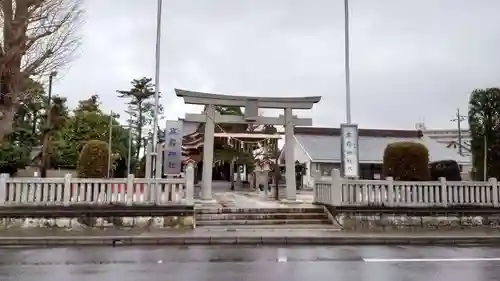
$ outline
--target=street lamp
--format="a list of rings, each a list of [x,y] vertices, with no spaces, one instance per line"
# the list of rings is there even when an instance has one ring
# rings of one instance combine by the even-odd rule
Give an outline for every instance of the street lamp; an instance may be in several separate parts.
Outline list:
[[[49,115],[51,105],[52,97],[52,90],[53,78],[57,76],[57,72],[56,71],[52,71],[49,75],[49,81],[48,92],[47,109],[46,108],[47,116],[47,126],[50,126],[50,121],[51,123],[50,117],[50,113]]]

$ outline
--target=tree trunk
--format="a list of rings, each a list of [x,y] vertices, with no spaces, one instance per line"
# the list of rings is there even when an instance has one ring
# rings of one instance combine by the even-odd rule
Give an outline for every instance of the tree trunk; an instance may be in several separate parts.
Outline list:
[[[240,170],[239,165],[238,164],[237,173],[237,177],[236,182],[241,189],[242,183],[242,182]]]
[[[34,136],[36,134],[37,124],[38,115],[38,111],[33,111],[32,128],[32,135]]]
[[[45,132],[43,139],[42,146],[40,172],[40,177],[42,178],[46,178],[47,174],[47,170],[49,165],[49,156],[48,154],[50,138],[50,134],[49,132]]]
[[[0,140],[1,142],[4,138],[4,137],[11,133],[13,130],[13,123],[15,115],[17,110],[16,106],[12,105],[0,105]]]
[[[231,190],[234,190],[235,189],[234,176],[234,169],[235,161],[234,159],[230,161],[230,170],[229,168],[230,172],[229,171],[230,182]]]

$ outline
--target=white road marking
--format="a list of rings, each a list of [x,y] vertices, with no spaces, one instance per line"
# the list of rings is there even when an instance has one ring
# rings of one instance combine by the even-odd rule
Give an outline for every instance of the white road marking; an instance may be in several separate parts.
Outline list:
[[[410,262],[470,262],[493,261],[500,261],[500,257],[496,257],[498,258],[363,258],[364,262],[371,263],[389,263]]]
[[[287,262],[288,260],[286,256],[280,256],[282,257],[278,257],[277,261],[280,262]]]
[[[282,248],[278,248],[278,252],[277,259],[278,262],[287,262],[288,260],[287,254],[287,250]]]

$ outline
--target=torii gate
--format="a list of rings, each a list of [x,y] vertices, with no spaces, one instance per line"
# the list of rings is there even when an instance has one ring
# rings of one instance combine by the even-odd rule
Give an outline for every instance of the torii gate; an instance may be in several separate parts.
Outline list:
[[[312,118],[298,118],[292,115],[292,109],[312,109],[313,105],[321,100],[321,96],[299,97],[295,98],[287,97],[253,97],[213,94],[175,89],[176,95],[183,98],[186,104],[205,105],[207,110],[202,114],[186,114],[185,119],[187,121],[205,123],[203,158],[202,187],[201,200],[212,200],[212,174],[214,150],[214,141],[215,123],[228,123],[270,125],[285,125],[285,139],[286,183],[286,201],[296,201],[296,193],[294,147],[294,126],[312,126]],[[245,112],[244,116],[221,115],[214,110],[216,105],[225,106],[232,106],[245,107]],[[258,116],[258,108],[263,108],[284,109],[284,114],[277,117],[266,117]]]

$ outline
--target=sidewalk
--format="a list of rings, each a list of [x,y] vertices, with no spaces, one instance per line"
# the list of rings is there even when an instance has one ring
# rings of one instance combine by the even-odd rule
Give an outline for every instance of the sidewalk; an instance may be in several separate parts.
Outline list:
[[[347,232],[331,230],[278,230],[226,229],[164,230],[155,229],[150,231],[140,230],[97,229],[76,231],[69,231],[53,229],[35,230],[17,230],[0,230],[0,246],[41,246],[45,247],[85,245],[91,246],[146,245],[225,245],[229,244],[252,245],[500,245],[500,231],[488,230],[409,232]]]

